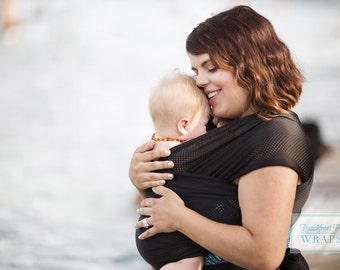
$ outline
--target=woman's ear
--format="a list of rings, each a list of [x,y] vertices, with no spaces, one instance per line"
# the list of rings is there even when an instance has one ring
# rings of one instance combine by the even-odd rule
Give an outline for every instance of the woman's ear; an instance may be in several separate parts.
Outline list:
[[[188,133],[188,129],[187,129],[190,122],[189,119],[185,118],[183,118],[179,120],[177,126],[178,131],[182,136],[187,134]]]

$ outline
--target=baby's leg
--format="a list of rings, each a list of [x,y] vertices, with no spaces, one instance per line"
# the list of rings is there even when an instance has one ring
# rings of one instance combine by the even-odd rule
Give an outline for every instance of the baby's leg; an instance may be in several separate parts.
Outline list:
[[[179,261],[167,264],[160,269],[161,270],[202,270],[203,268],[203,257],[192,257],[194,258],[189,258],[183,259]]]

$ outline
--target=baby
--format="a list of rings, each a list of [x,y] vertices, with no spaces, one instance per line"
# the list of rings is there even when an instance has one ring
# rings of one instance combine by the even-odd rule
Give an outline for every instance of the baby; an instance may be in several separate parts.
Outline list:
[[[197,137],[206,133],[206,126],[209,122],[210,108],[207,98],[201,90],[197,86],[193,77],[178,72],[174,72],[168,76],[164,77],[152,91],[149,100],[149,109],[155,130],[155,132],[152,136],[152,140],[157,142],[154,149],[168,149],[181,143]],[[164,270],[199,270],[203,268],[203,256],[198,257],[187,258],[176,261],[174,257],[174,262],[166,264],[159,269]],[[145,229],[149,226],[146,217],[143,221]],[[156,268],[152,267],[153,270]]]

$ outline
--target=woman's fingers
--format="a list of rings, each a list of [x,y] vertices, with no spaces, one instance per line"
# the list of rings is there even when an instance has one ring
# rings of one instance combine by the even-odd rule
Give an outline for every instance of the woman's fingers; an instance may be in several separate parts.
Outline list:
[[[171,193],[170,189],[165,187],[155,187],[151,190],[153,190],[153,192],[161,196],[167,195],[167,194]]]
[[[154,226],[152,227],[151,227],[137,237],[141,240],[142,240],[146,239],[155,235],[159,232],[157,230]]]
[[[156,161],[161,157],[166,157],[171,154],[170,150],[152,150],[154,146],[154,142],[149,142],[137,148],[134,153],[131,160],[129,171],[129,176],[133,184],[139,189],[145,189],[165,184],[165,180],[171,180],[173,177],[173,175],[168,173],[161,173],[153,172],[162,169],[172,168],[175,164],[171,161]]]
[[[155,141],[152,141],[152,140],[136,148],[136,151],[135,149],[134,154],[139,153],[143,153],[149,151],[153,149],[155,144]]]
[[[161,179],[163,180],[147,181],[143,182],[142,185],[143,188],[141,189],[146,189],[156,187],[162,185],[166,184],[165,183],[165,180]]]
[[[148,172],[157,171],[157,170],[173,168],[174,167],[174,163],[171,161],[150,161],[152,160],[142,163],[136,164],[136,167],[133,169],[137,172]],[[159,175],[165,175],[166,177],[166,174],[156,173],[154,173],[153,180],[156,180]]]
[[[135,227],[137,229],[143,228],[148,229],[137,237],[141,240],[143,240],[147,238],[151,237],[155,235],[160,232],[153,226],[152,219],[152,217],[147,217],[143,219],[139,221],[138,221]]]
[[[133,177],[131,179],[135,186],[140,189],[145,189],[155,187],[160,185],[164,185],[166,180],[170,180],[174,178],[173,174],[169,173],[162,173],[150,172],[152,171],[148,169],[144,169],[149,165],[144,165],[147,166],[143,169],[140,170],[144,172],[139,173],[135,173]],[[161,165],[159,166],[165,166],[163,165],[165,164]]]
[[[159,150],[153,150],[155,143],[154,141],[150,141],[150,142],[144,144],[136,148],[135,152],[133,154],[133,161],[140,162],[146,162],[158,159],[162,157],[166,157],[170,155],[171,153],[171,151],[167,149],[163,150],[157,149]]]
[[[158,233],[163,233],[172,232],[176,230],[175,223],[173,222],[176,218],[178,207],[184,206],[184,203],[180,197],[175,193],[171,190],[163,186],[158,186],[152,189],[157,194],[163,196],[160,198],[146,198],[141,201],[140,205],[141,207],[136,211],[141,215],[148,218],[137,222],[135,226],[138,229],[143,228],[148,229],[138,237],[142,240],[147,238],[153,236]]]
[[[150,217],[146,217],[137,222],[136,226],[134,226],[138,229],[140,228],[144,228],[146,229],[152,226],[152,224],[150,222]]]

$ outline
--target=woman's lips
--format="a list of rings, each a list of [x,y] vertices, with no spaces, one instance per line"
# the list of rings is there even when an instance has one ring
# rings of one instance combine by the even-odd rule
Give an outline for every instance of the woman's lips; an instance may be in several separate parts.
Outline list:
[[[211,106],[214,102],[215,97],[217,96],[220,90],[214,90],[216,91],[209,92],[207,95],[209,102],[209,103]]]

